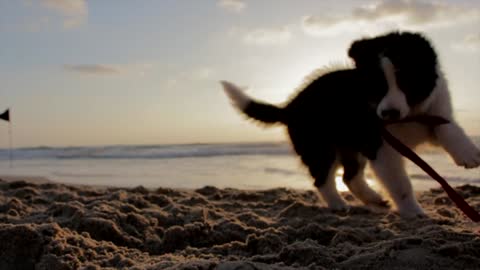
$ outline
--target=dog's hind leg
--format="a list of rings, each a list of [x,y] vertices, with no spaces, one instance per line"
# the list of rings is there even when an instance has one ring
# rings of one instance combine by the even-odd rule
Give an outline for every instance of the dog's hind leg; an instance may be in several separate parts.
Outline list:
[[[303,163],[308,169],[310,174],[314,179],[314,185],[319,192],[322,198],[329,208],[337,210],[345,210],[347,205],[338,192],[336,187],[335,176],[338,166],[337,153],[334,146],[324,142],[330,142],[330,138],[324,137],[322,132],[318,133],[303,124],[289,123],[288,125],[288,132],[293,146],[296,152],[300,157]]]
[[[342,155],[341,162],[344,168],[343,180],[353,195],[363,202],[364,204],[382,207],[388,207],[388,202],[385,200],[367,184],[364,175],[364,171],[366,164],[366,159],[358,154],[352,154],[348,155]]]
[[[377,153],[377,158],[371,162],[371,167],[374,172],[391,197],[400,215],[407,217],[424,216],[424,212],[416,199],[401,156],[388,144],[384,143]]]
[[[336,159],[335,151],[320,151],[313,156],[301,155],[302,160],[308,168],[310,173],[315,179],[314,185],[318,190],[322,198],[328,206],[330,208],[336,210],[346,210],[347,205],[338,192],[336,187],[335,176],[338,166]]]

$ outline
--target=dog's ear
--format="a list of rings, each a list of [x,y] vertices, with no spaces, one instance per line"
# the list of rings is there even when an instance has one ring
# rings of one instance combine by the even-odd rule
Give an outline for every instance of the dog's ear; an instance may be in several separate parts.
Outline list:
[[[369,63],[367,62],[375,61],[383,51],[384,46],[382,46],[382,40],[377,38],[371,39],[362,39],[354,41],[351,45],[348,51],[348,56],[352,58],[357,66]]]
[[[363,40],[355,40],[351,45],[348,51],[348,56],[354,60],[355,62],[363,52],[365,49],[365,43],[369,41]]]

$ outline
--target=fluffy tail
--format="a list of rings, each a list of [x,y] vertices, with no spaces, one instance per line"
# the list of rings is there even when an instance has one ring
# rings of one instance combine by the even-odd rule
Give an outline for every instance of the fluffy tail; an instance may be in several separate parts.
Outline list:
[[[264,123],[267,124],[272,124],[276,123],[283,122],[282,115],[282,109],[273,105],[260,102],[254,100],[248,96],[237,86],[229,82],[221,81],[224,90],[231,100],[233,105],[242,112],[249,117]]]

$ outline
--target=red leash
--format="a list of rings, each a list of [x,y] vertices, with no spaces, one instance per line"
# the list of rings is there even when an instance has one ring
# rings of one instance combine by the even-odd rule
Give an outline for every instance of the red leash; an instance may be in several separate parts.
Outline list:
[[[480,222],[480,214],[474,209],[448,184],[446,180],[442,177],[430,166],[414,152],[384,128],[383,131],[383,138],[395,149],[401,154],[409,159],[426,172],[426,173],[439,182],[442,187],[446,192],[451,200],[456,204],[458,208],[474,222]],[[410,122],[414,121],[431,126],[435,126],[448,123],[448,121],[440,117],[432,116],[423,116],[408,118],[398,121],[385,123],[388,124]]]

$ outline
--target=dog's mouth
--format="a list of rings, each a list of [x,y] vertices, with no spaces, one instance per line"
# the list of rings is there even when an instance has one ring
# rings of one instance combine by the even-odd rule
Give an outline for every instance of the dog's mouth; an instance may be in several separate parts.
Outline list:
[[[403,109],[405,110],[394,108],[388,107],[386,108],[377,108],[377,112],[376,110],[377,115],[381,120],[386,121],[398,121],[407,118],[409,115],[409,110],[407,109]]]
[[[394,109],[384,109],[380,111],[379,115],[382,120],[392,120],[390,121],[400,120],[401,118],[401,114],[400,110]]]

